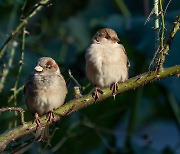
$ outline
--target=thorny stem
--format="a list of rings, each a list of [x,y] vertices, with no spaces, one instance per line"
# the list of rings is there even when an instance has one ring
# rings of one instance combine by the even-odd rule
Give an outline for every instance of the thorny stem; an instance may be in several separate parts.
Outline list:
[[[164,34],[165,24],[164,17],[164,13],[162,5],[162,0],[159,0],[160,11],[161,19],[161,30],[160,43],[160,51],[164,50],[163,49],[164,43]]]
[[[148,71],[149,70],[150,72],[151,68],[151,67],[155,60],[157,56],[157,54],[159,50],[158,43],[159,45],[159,26],[160,28],[159,23],[159,0],[154,0],[154,7],[152,11],[151,12],[154,10],[155,18],[154,24],[155,34],[155,44],[154,48],[155,50],[153,58],[150,63]],[[150,18],[149,16],[148,18]]]
[[[145,73],[132,78],[131,78],[123,83],[118,84],[119,90],[115,93],[117,94],[121,93],[125,91],[139,87],[162,78],[165,78],[169,76],[179,75],[180,73],[180,65],[164,69],[163,71],[160,71],[158,75],[157,75],[155,71]],[[89,105],[94,104],[94,98],[92,98],[92,94],[88,94],[80,98],[72,100],[62,106],[58,109],[53,112],[56,114],[54,121],[59,121],[61,116],[66,116]],[[36,125],[34,122],[33,125],[31,120],[23,125],[12,129],[7,131],[3,134],[0,135],[0,151],[3,151],[10,142],[14,141],[19,138],[32,132],[36,130]],[[99,98],[96,102],[96,103],[101,101],[109,97],[112,97],[112,92],[109,88],[105,88],[103,89],[102,89],[104,93],[103,94],[99,96]],[[47,121],[46,116],[42,116],[40,119],[42,127],[46,125],[48,125],[52,124],[52,121],[47,123]]]
[[[174,25],[168,38],[168,39],[162,48],[162,50],[158,59],[157,62],[155,69],[156,72],[158,72],[163,68],[163,64],[165,60],[166,55],[167,55],[172,42],[177,31],[179,30],[180,26],[180,14],[178,17],[177,15],[176,21],[175,19]]]

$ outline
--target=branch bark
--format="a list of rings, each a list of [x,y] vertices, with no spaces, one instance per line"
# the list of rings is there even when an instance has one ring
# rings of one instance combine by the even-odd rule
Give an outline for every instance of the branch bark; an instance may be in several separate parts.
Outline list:
[[[123,83],[119,83],[119,90],[115,93],[118,94],[139,87],[157,80],[171,76],[180,75],[180,65],[176,66],[175,66],[167,68],[157,74],[155,71],[145,73],[132,78],[131,78]],[[0,151],[3,151],[9,143],[10,143],[25,135],[27,135],[36,130],[36,124],[32,122],[34,121],[30,121],[22,125],[21,125],[4,133],[0,135]],[[74,99],[65,104],[61,107],[58,109],[54,111],[55,115],[55,121],[59,121],[62,116],[66,116],[78,110],[94,103],[94,99],[91,94],[87,94],[89,95],[84,95],[83,97],[76,99]],[[103,100],[112,96],[112,92],[109,88],[105,88],[103,89],[104,93],[103,94],[99,96],[99,98],[97,102],[99,102]],[[47,121],[46,116],[42,116],[40,119],[42,127],[43,126],[52,124],[50,123],[52,122],[47,123]]]

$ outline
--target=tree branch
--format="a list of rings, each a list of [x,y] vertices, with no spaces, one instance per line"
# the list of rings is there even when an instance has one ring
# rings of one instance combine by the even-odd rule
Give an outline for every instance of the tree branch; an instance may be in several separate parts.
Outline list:
[[[168,39],[164,45],[161,49],[160,51],[160,55],[157,62],[155,69],[156,72],[158,72],[163,68],[163,64],[165,60],[166,55],[167,55],[172,42],[177,31],[179,30],[180,26],[180,15],[179,15],[174,23],[174,25],[168,38]]]
[[[160,71],[158,75],[157,75],[155,71],[145,73],[132,78],[131,78],[123,83],[119,83],[119,90],[115,93],[117,94],[142,86],[153,81],[154,81],[171,76],[179,75],[180,73],[180,65],[172,67],[168,68],[167,68],[162,71]],[[36,127],[36,123],[31,123],[34,121],[30,121],[22,125],[21,125],[13,129],[9,130],[3,134],[0,135],[0,151],[3,151],[10,142],[14,141],[23,136],[29,134],[34,131],[35,131]],[[58,109],[54,111],[55,115],[55,121],[59,121],[62,116],[66,116],[78,110],[94,103],[94,99],[91,94],[89,94],[80,98],[71,100]],[[104,93],[103,94],[99,96],[99,98],[97,102],[99,102],[103,100],[112,96],[112,92],[109,88],[105,88],[103,89]],[[45,115],[40,118],[41,124],[42,126],[49,125],[53,122],[51,122],[47,123],[47,119]]]

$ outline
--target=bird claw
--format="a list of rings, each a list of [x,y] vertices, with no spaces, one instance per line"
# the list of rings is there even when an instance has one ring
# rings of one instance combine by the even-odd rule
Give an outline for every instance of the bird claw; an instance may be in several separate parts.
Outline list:
[[[118,90],[118,83],[116,82],[111,85],[110,90],[112,90],[112,94],[115,98],[116,93]]]
[[[96,87],[95,88],[93,92],[92,96],[95,100],[95,103],[99,98],[99,93],[102,94],[103,94],[103,92],[100,88]]]
[[[47,122],[54,122],[54,118],[55,118],[53,111],[49,111],[48,114],[48,118]]]
[[[34,122],[37,124],[36,129],[36,131],[38,127],[39,129],[41,126],[38,113],[35,113],[35,118]]]

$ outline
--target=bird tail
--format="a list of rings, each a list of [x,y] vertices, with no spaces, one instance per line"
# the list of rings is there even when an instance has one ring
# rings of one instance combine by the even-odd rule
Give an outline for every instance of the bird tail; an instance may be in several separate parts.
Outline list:
[[[35,141],[39,141],[48,142],[49,138],[49,127],[47,124],[45,127],[41,127],[37,128],[35,136]]]

